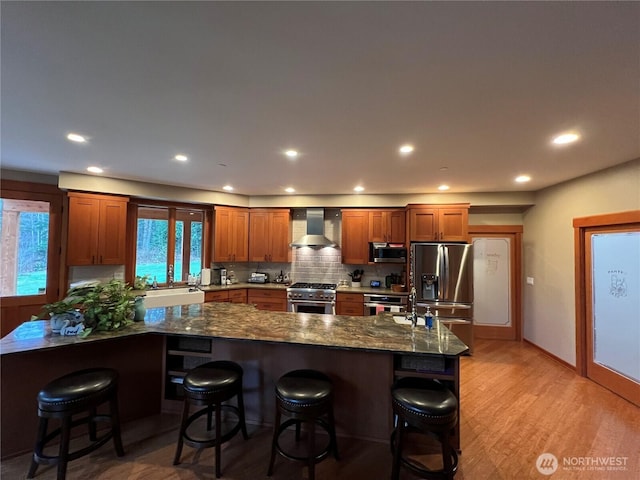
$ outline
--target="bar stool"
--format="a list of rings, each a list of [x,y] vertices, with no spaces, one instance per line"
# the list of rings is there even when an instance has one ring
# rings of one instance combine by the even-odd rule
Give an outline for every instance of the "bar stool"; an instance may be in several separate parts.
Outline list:
[[[88,454],[103,445],[112,438],[117,456],[124,456],[121,437],[117,399],[118,372],[107,368],[94,368],[77,371],[51,381],[38,393],[38,414],[40,418],[35,448],[27,478],[33,478],[39,464],[57,465],[57,480],[65,480],[68,462]],[[71,428],[87,423],[91,444],[74,452],[69,452]],[[59,436],[60,440],[57,457],[43,454],[46,444]],[[98,438],[95,423],[107,420],[110,424],[109,430]],[[62,425],[47,434],[49,418],[59,418]],[[108,402],[110,411],[108,415],[97,415],[97,407]],[[73,420],[73,415],[86,412],[87,416]]]
[[[235,362],[227,361],[212,361],[190,370],[184,378],[183,384],[184,390],[184,404],[178,442],[173,464],[178,466],[182,451],[183,443],[195,448],[202,448],[215,447],[215,474],[218,479],[221,475],[221,445],[229,440],[242,430],[243,439],[248,439],[246,427],[242,386],[243,368]],[[207,414],[206,425],[206,431],[211,432],[213,415],[215,414],[215,438],[210,436],[195,438],[188,428],[199,418]],[[232,412],[237,418],[237,422],[228,432],[222,433],[222,410]],[[205,407],[190,415],[190,408],[191,404]],[[237,406],[222,403],[231,399],[237,396]]]
[[[276,452],[288,459],[305,462],[309,469],[309,480],[315,480],[315,464],[321,461],[333,452],[335,459],[339,460],[332,401],[333,395],[331,380],[323,373],[313,370],[296,370],[283,375],[278,381],[275,388],[276,396],[276,410],[270,462],[267,475],[273,475]],[[309,439],[307,456],[298,456],[288,453],[280,446],[279,437],[289,426],[295,425],[295,440],[300,441],[300,430],[303,423],[308,426]],[[328,445],[319,453],[315,453],[315,425],[321,426],[329,435]],[[280,424],[282,414],[290,418]]]
[[[453,479],[458,465],[458,459],[456,451],[450,446],[450,435],[458,420],[458,402],[452,392],[439,382],[431,379],[406,377],[396,381],[392,388],[392,401],[393,411],[397,419],[397,425],[391,436],[391,443],[393,454],[392,480],[399,480],[400,464],[420,477],[426,479]],[[403,447],[405,446],[406,434],[410,431],[432,434],[441,442],[443,468],[439,470],[432,470],[418,467],[403,457]]]

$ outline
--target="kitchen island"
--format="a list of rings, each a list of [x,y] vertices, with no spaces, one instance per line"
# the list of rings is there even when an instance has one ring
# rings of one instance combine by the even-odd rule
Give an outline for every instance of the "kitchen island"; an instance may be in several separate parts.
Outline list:
[[[165,411],[175,411],[180,397],[180,377],[187,369],[210,359],[231,359],[241,364],[245,370],[244,385],[248,424],[271,424],[274,411],[273,387],[280,375],[296,368],[314,368],[324,371],[333,379],[335,387],[335,415],[339,434],[388,442],[392,422],[389,388],[395,377],[405,375],[423,375],[448,381],[455,394],[459,395],[459,356],[468,348],[444,327],[437,332],[396,324],[390,314],[362,317],[260,311],[251,305],[220,303],[205,303],[148,310],[144,321],[115,332],[92,334],[86,338],[64,337],[52,334],[47,321],[26,322],[0,341],[2,369],[1,386],[2,411],[1,446],[3,458],[31,450],[36,429],[36,398],[38,390],[52,379],[70,371],[95,366],[108,366],[117,369],[121,374],[120,407],[125,421]],[[457,434],[453,441],[459,447]]]

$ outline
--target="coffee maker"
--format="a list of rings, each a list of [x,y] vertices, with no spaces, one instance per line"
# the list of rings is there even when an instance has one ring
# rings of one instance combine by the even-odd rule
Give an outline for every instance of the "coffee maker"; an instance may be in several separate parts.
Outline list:
[[[211,279],[213,285],[227,285],[227,269],[219,267],[214,267],[210,270],[212,270]]]

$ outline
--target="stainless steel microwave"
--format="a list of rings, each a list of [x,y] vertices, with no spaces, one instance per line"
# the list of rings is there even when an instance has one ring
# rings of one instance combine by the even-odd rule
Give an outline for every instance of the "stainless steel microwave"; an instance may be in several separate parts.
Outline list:
[[[407,249],[404,247],[376,246],[374,244],[370,244],[370,262],[377,263],[406,263],[407,255]]]

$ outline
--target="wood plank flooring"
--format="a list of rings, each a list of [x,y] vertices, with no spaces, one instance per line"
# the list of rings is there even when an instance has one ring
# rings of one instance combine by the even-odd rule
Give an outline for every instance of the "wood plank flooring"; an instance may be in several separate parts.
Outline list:
[[[462,451],[457,479],[480,480],[543,479],[590,479],[623,480],[640,478],[640,409],[598,385],[577,375],[530,345],[511,341],[477,340],[473,357],[462,358],[461,377],[461,431]],[[123,425],[123,440],[127,456],[117,459],[110,444],[91,455],[70,463],[67,478],[100,480],[213,479],[213,448],[198,452],[186,446],[183,452],[183,464],[172,466],[177,430],[177,416],[161,415]],[[389,445],[352,439],[339,438],[341,462],[330,457],[317,466],[316,475],[317,480],[383,480],[389,478],[391,461]],[[250,439],[245,442],[239,435],[223,447],[222,458],[223,478],[229,480],[250,480],[266,478],[271,432],[268,428],[249,426]],[[1,462],[0,477],[4,480],[24,479],[28,470],[30,453]],[[273,480],[293,480],[308,479],[308,473],[300,464],[277,457]],[[560,462],[558,470],[549,478],[536,469],[536,459],[543,453],[552,453]],[[609,470],[605,467],[584,464],[594,461],[595,457],[625,457],[623,470]],[[35,478],[43,480],[56,479],[55,467],[40,466]],[[403,471],[402,480],[416,478]],[[574,464],[565,466],[565,460]]]

